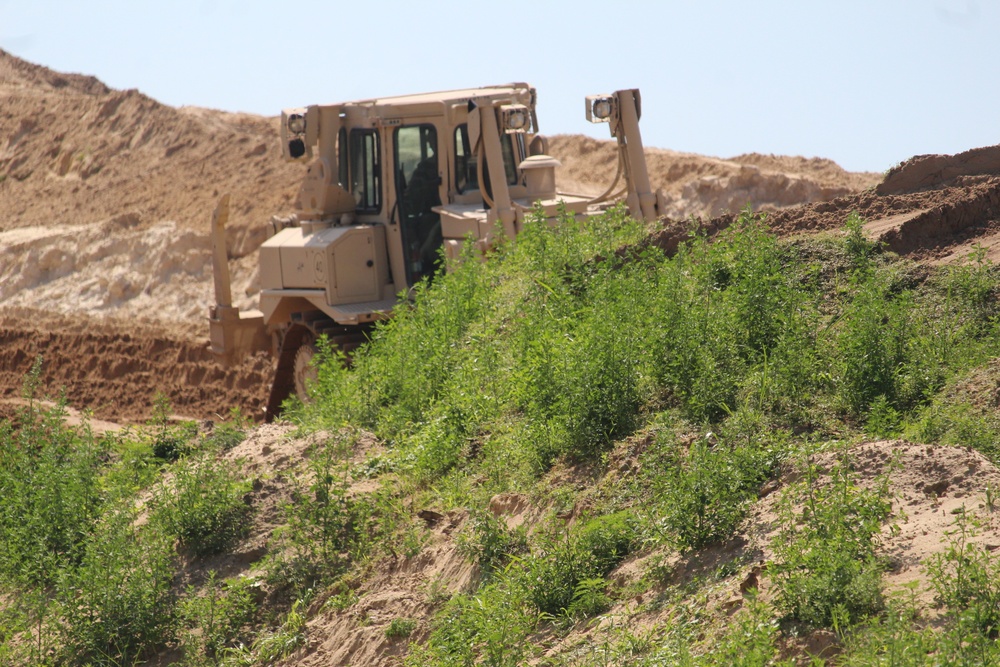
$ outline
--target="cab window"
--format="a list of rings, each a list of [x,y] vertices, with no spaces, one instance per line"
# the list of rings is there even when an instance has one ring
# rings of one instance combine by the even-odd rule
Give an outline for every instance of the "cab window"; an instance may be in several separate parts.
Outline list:
[[[477,169],[477,158],[469,143],[468,128],[465,123],[456,128],[455,135],[455,158],[454,162],[456,170],[455,177],[456,190],[460,193],[478,190],[479,188]]]
[[[443,242],[440,217],[433,209],[441,204],[439,190],[442,181],[439,170],[436,128],[430,124],[397,127],[393,136],[394,174],[405,261],[407,284],[411,286],[423,278],[432,276],[438,270],[440,257],[439,252]]]
[[[346,189],[348,185],[348,157],[347,134],[346,128],[341,127],[338,133],[337,149],[338,155],[338,182],[342,187]]]
[[[379,161],[379,145],[378,136],[375,130],[361,129],[353,129],[350,134],[350,160],[351,190],[356,202],[358,213],[377,213],[381,207],[381,167]]]
[[[456,187],[459,193],[474,191],[479,189],[477,170],[477,156],[470,144],[467,124],[461,124],[456,128],[455,137],[455,158],[454,162],[456,167],[455,179]],[[523,143],[523,135],[519,134],[514,135],[501,133],[501,150],[503,158],[506,180],[509,185],[517,185],[518,177],[516,168],[518,163],[518,151],[515,147],[515,140],[522,156],[524,154]],[[484,162],[483,167],[484,177],[488,182],[488,165]]]
[[[517,137],[520,143],[523,143],[523,134],[513,134],[501,133],[501,146],[503,157],[504,167],[507,183],[510,185],[517,185],[518,179],[516,167],[519,162],[516,156],[512,137]]]

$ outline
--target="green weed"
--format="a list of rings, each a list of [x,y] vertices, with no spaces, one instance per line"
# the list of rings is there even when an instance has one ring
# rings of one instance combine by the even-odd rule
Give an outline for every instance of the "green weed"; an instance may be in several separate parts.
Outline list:
[[[69,661],[75,664],[111,665],[130,664],[150,655],[175,635],[176,599],[171,587],[174,571],[173,549],[168,537],[155,531],[140,531],[135,528],[135,513],[131,510],[121,509],[106,514],[97,529],[97,534],[88,542],[80,566],[64,573],[58,584],[57,591],[61,622],[59,626],[62,648]]]
[[[409,637],[416,628],[417,624],[413,619],[405,618],[394,618],[386,628],[384,632],[385,636],[390,639],[401,639]]]
[[[199,664],[202,660],[214,665],[227,648],[234,648],[247,636],[246,629],[258,616],[256,581],[246,578],[220,581],[213,570],[202,592],[190,587],[178,608],[179,623],[187,629],[181,641],[188,664]]]
[[[101,481],[102,461],[108,452],[107,442],[98,440],[87,430],[78,431],[64,426],[65,402],[61,401],[49,409],[42,409],[34,401],[40,364],[25,381],[25,395],[30,397],[28,406],[18,412],[18,429],[8,422],[0,423],[0,544],[0,572],[8,581],[45,586],[54,584],[63,570],[81,562],[86,548],[86,539],[94,522],[102,511],[104,496]]]
[[[461,553],[478,564],[484,578],[488,579],[496,572],[502,571],[512,559],[525,553],[528,549],[526,528],[522,527],[513,530],[509,529],[503,519],[488,511],[475,511],[470,517],[468,530],[458,537],[458,547]]]
[[[1000,561],[994,561],[989,551],[972,539],[981,531],[979,520],[968,514],[963,506],[957,516],[954,529],[950,534],[950,540],[945,551],[934,556],[926,566],[931,583],[937,595],[937,600],[945,606],[952,618],[953,625],[958,631],[975,633],[989,639],[996,639],[1000,633]]]
[[[248,534],[252,512],[248,499],[250,484],[237,476],[238,466],[206,456],[176,466],[172,484],[164,488],[157,502],[159,506],[153,515],[155,521],[162,521],[168,532],[177,536],[182,547],[197,557],[220,553],[230,547]]]
[[[664,450],[652,450],[643,467],[650,470],[649,481],[656,503],[653,509],[653,525],[659,536],[683,550],[697,549],[733,536],[743,518],[748,504],[771,472],[773,463],[767,460],[766,452],[749,447],[731,447],[721,443],[713,446],[699,439],[686,450],[675,445]]]
[[[829,483],[820,484],[820,470],[812,463],[806,464],[804,480],[787,490],[783,498],[780,529],[772,544],[777,561],[771,567],[778,592],[780,606],[792,617],[813,627],[831,627],[835,621],[853,623],[881,612],[884,606],[882,575],[885,565],[878,551],[882,524],[888,517],[891,507],[888,491],[888,476],[884,476],[874,489],[861,488],[856,483],[849,459],[846,454],[829,470]]]

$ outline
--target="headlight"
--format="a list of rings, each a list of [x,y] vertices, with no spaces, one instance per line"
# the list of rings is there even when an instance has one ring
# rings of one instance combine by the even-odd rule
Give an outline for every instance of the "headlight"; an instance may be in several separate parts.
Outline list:
[[[608,95],[595,95],[586,97],[586,116],[587,120],[594,123],[605,122],[609,122],[616,111],[616,97]]]
[[[504,132],[509,133],[521,133],[526,131],[530,123],[530,119],[527,107],[520,104],[510,104],[500,106],[501,116],[501,122]]]
[[[288,130],[294,134],[302,134],[305,132],[306,124],[305,116],[301,114],[296,113],[288,116],[287,124]]]

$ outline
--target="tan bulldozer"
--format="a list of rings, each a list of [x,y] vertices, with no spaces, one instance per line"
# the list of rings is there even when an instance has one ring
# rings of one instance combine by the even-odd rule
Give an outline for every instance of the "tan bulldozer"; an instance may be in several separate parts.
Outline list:
[[[652,221],[664,207],[663,194],[651,192],[638,124],[641,112],[639,90],[631,89],[586,98],[586,119],[608,123],[619,148],[618,174],[602,196],[590,197],[559,192],[554,175],[558,161],[546,154],[547,141],[538,132],[535,89],[522,83],[286,109],[281,116],[281,148],[285,159],[308,164],[292,216],[271,219],[268,237],[259,250],[260,310],[241,311],[232,305],[224,228],[229,202],[225,196],[216,211],[212,229],[216,303],[210,310],[211,349],[226,366],[253,352],[268,349],[278,360],[265,418],[272,420],[291,393],[304,397],[315,370],[311,362],[320,335],[347,352],[365,342],[374,322],[390,316],[418,282],[432,277],[445,261],[459,258],[463,243],[472,243],[485,253],[500,233],[513,240],[529,215],[540,209],[553,218],[562,210],[581,217],[598,213],[614,201],[624,199],[632,216]]]

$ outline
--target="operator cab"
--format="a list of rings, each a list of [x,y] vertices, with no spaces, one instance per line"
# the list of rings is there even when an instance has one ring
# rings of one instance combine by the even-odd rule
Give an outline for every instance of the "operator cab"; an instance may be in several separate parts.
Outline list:
[[[323,163],[325,170],[311,168],[296,203],[298,220],[312,230],[330,226],[376,224],[385,226],[391,278],[397,289],[409,288],[439,270],[444,241],[442,210],[454,205],[486,215],[494,196],[489,165],[477,148],[477,136],[469,127],[478,107],[515,106],[523,110],[520,122],[529,126],[534,115],[534,90],[523,83],[503,86],[396,97],[286,110],[282,117],[282,143],[285,159]],[[524,133],[501,135],[502,170],[506,187],[525,195],[523,179],[517,166],[528,156]],[[331,199],[348,203],[350,210],[336,209],[323,204]],[[344,193],[337,197],[319,194],[333,190]]]

